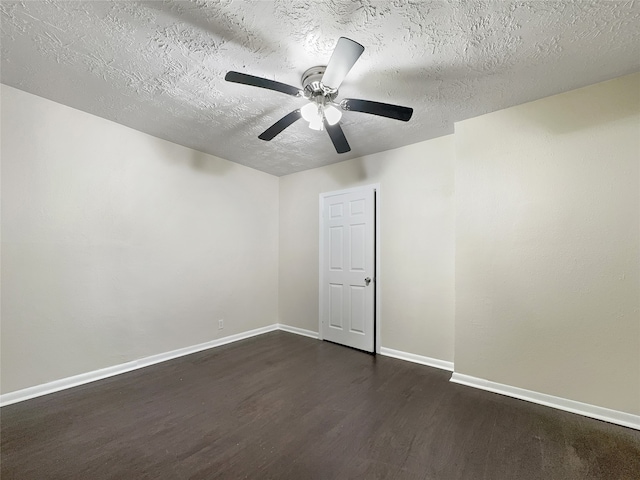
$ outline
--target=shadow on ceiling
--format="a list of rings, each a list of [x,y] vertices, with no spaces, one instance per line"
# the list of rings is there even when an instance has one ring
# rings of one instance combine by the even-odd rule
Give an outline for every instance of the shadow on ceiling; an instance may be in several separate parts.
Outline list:
[[[210,10],[197,5],[191,5],[186,2],[167,2],[149,1],[142,4],[146,7],[162,13],[181,23],[185,23],[216,36],[227,42],[238,45],[243,48],[257,51],[267,49],[271,51],[280,51],[281,46],[255,31],[242,34],[237,31],[238,27],[225,17],[223,13],[219,13],[219,7],[213,6]]]

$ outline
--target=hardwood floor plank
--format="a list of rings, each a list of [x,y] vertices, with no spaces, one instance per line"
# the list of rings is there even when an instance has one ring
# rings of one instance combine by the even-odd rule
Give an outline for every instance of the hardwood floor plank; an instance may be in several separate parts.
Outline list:
[[[2,408],[1,413],[1,479],[242,479],[469,479],[579,479],[640,479],[640,432],[448,382],[451,373],[386,357],[376,357],[336,345],[282,332],[271,333]]]

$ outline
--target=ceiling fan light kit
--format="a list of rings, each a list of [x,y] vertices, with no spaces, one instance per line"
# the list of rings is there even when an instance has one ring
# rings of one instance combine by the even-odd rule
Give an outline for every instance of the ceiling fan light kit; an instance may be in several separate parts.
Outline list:
[[[311,125],[318,124],[322,125],[324,118],[331,125],[338,123],[342,116],[341,110],[332,105],[327,105],[317,104],[312,102],[301,108],[301,112],[302,118],[310,123],[310,128],[316,129]]]
[[[338,89],[344,79],[363,52],[365,47],[350,39],[340,36],[327,66],[315,66],[305,71],[301,78],[302,90],[287,84],[238,72],[231,71],[226,74],[225,80],[232,82],[273,90],[296,97],[304,96],[309,102],[301,108],[291,112],[275,123],[258,137],[268,142],[296,121],[302,118],[309,123],[309,128],[313,130],[326,130],[338,154],[345,153],[351,150],[339,122],[342,116],[342,111],[355,111],[394,119],[407,122],[411,117],[413,112],[412,108],[366,100],[352,99],[344,99],[337,104]]]

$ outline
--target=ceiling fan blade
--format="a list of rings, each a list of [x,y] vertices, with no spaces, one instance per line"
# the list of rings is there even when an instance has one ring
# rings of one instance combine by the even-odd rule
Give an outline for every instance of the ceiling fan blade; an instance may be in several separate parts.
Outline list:
[[[338,154],[349,152],[351,150],[348,142],[344,134],[342,129],[338,123],[331,125],[324,119],[324,126],[327,131]]]
[[[361,112],[390,118],[406,122],[412,117],[413,109],[408,107],[401,106],[366,100],[354,99],[344,99],[339,103],[343,110]]]
[[[301,96],[303,91],[298,88],[287,84],[255,76],[233,71],[231,71],[226,74],[225,79],[226,81],[258,87],[276,91],[294,96]]]
[[[345,37],[340,37],[333,52],[322,78],[321,83],[326,86],[333,89],[337,89],[360,56],[364,52],[364,47],[358,43]]]
[[[261,134],[258,136],[262,140],[269,141],[271,140],[285,129],[295,122],[301,118],[301,114],[299,109],[293,111],[286,115],[271,126]]]

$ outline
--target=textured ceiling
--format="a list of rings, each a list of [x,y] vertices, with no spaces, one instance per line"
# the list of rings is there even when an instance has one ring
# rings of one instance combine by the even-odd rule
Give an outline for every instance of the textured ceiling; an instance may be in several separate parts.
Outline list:
[[[453,132],[453,122],[640,70],[640,2],[630,1],[406,1],[324,1],[316,0],[152,2],[52,1],[1,2],[1,82],[195,149],[279,176],[429,139]],[[365,51],[341,87],[339,97],[361,98],[414,107],[414,117],[407,123],[355,112],[344,112],[342,126],[353,151],[338,156],[325,132],[312,131],[300,120],[269,143],[258,139],[258,135],[278,119],[305,104],[305,100],[262,89],[224,82],[225,72],[235,70],[299,86],[302,73],[311,66],[326,64],[339,36],[350,37],[365,46]]]

